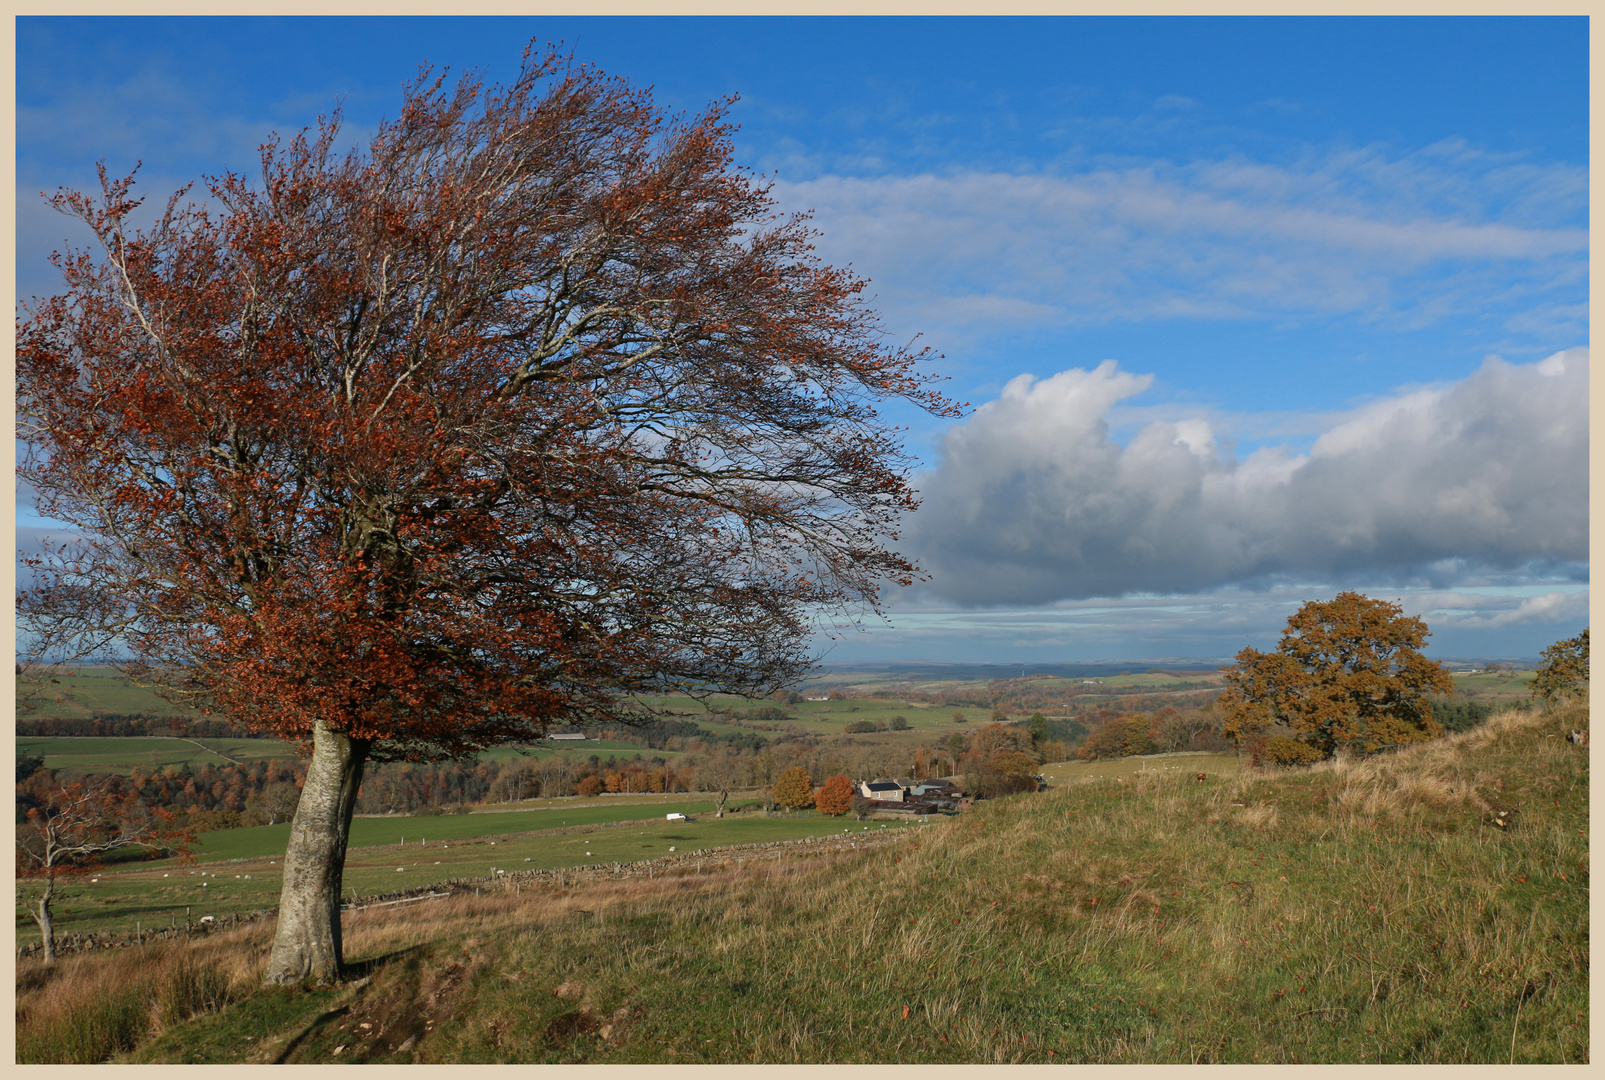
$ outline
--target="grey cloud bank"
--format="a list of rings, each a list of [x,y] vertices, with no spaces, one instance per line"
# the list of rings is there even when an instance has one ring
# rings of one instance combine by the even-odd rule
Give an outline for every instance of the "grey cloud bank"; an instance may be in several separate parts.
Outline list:
[[[1235,460],[1204,418],[1149,422],[1124,447],[1109,436],[1109,409],[1148,388],[1150,377],[1124,372],[1112,361],[1039,380],[1025,374],[942,439],[940,465],[918,478],[925,505],[909,520],[905,547],[932,576],[924,592],[961,606],[1038,605],[1066,599],[1201,591],[1237,584],[1380,581],[1450,587],[1489,572],[1525,570],[1586,581],[1587,538],[1588,352],[1578,347],[1529,365],[1492,358],[1462,382],[1400,393],[1337,416],[1304,455],[1270,447]]]

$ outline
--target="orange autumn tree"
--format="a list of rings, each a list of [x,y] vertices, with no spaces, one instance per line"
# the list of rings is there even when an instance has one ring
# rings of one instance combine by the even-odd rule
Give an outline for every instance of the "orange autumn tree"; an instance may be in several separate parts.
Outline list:
[[[806,769],[800,765],[787,768],[778,777],[772,791],[772,795],[776,803],[789,809],[798,809],[807,807],[814,804],[814,793],[811,779]]]
[[[1444,731],[1433,715],[1431,696],[1453,692],[1453,680],[1445,668],[1420,653],[1430,632],[1420,618],[1403,616],[1401,605],[1345,591],[1330,601],[1305,603],[1290,619],[1275,652],[1265,653],[1246,647],[1225,672],[1226,690],[1216,702],[1224,717],[1223,732],[1262,758],[1282,764],[1304,764],[1332,756],[1342,746],[1366,752],[1440,736]]]
[[[854,276],[816,261],[806,218],[778,214],[767,187],[735,167],[723,105],[690,119],[665,116],[645,92],[557,54],[527,55],[517,80],[504,88],[422,74],[365,146],[341,155],[339,114],[287,143],[265,143],[256,182],[232,173],[206,179],[206,206],[176,194],[146,229],[134,228],[134,180],[102,177],[99,194],[60,192],[52,203],[90,228],[96,244],[55,256],[66,290],[25,306],[18,326],[17,385],[24,465],[43,514],[79,527],[84,540],[47,551],[19,605],[38,656],[81,650],[86,639],[117,641],[142,681],[304,746],[311,758],[290,841],[267,982],[334,981],[342,960],[338,899],[352,811],[367,762],[441,759],[538,738],[552,722],[631,721],[615,704],[628,693],[768,694],[806,672],[812,631],[875,611],[882,582],[907,583],[915,570],[888,546],[899,515],[917,505],[897,431],[877,417],[876,404],[897,397],[944,415],[957,413],[919,368],[925,354],[886,342]]]
[[[845,814],[850,810],[857,792],[850,778],[844,775],[835,775],[828,778],[815,795],[815,806],[823,813],[831,815]]]

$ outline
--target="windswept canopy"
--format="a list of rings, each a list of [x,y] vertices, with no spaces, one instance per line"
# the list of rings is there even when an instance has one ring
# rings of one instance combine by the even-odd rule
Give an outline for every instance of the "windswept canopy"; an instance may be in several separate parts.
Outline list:
[[[915,506],[897,433],[876,418],[875,404],[893,396],[951,413],[918,366],[924,354],[886,343],[853,275],[816,262],[805,218],[778,215],[766,187],[734,167],[723,105],[694,120],[666,117],[642,91],[553,53],[534,60],[504,89],[422,73],[364,149],[338,154],[339,114],[286,144],[266,143],[257,182],[232,173],[207,180],[204,207],[176,194],[151,228],[133,229],[133,178],[103,180],[98,197],[63,191],[52,202],[93,229],[99,248],[57,256],[67,290],[28,309],[19,329],[18,378],[26,477],[39,491],[41,513],[80,526],[92,539],[47,558],[21,608],[45,649],[90,630],[113,632],[152,668],[183,671],[182,689],[261,728],[304,739],[318,722],[393,756],[454,754],[535,734],[548,721],[607,710],[618,692],[676,687],[763,692],[803,671],[811,622],[873,607],[882,581],[907,581],[915,569],[888,548],[898,514]]]

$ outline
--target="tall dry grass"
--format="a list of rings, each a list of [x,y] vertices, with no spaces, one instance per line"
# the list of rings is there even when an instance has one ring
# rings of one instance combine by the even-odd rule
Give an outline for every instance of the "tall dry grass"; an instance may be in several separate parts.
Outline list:
[[[70,954],[47,966],[36,961],[23,964],[17,972],[17,1059],[19,1063],[101,1063],[197,1016],[220,1011],[254,992],[261,980],[268,942],[265,930],[259,927],[214,935],[198,942],[164,941],[127,949]]]

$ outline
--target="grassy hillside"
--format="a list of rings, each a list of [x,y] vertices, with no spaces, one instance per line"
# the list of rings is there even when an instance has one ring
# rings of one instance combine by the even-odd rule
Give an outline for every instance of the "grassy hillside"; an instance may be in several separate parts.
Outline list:
[[[1229,753],[1182,752],[1176,753],[1097,759],[1090,761],[1077,760],[1048,764],[1041,767],[1041,775],[1052,785],[1098,778],[1145,776],[1149,773],[1195,776],[1200,771],[1212,776],[1234,776],[1244,768],[1238,757]]]
[[[1505,713],[1471,732],[1393,755],[1299,772],[1205,777],[1161,769],[1000,800],[878,852],[722,875],[506,894],[358,913],[347,925],[347,951],[362,979],[330,992],[254,990],[268,942],[265,928],[220,936],[196,945],[74,956],[47,975],[28,965],[19,970],[18,1043],[21,1060],[247,1061],[344,1062],[1587,1062],[1587,753],[1563,736],[1587,722],[1585,707],[1561,714]]]

